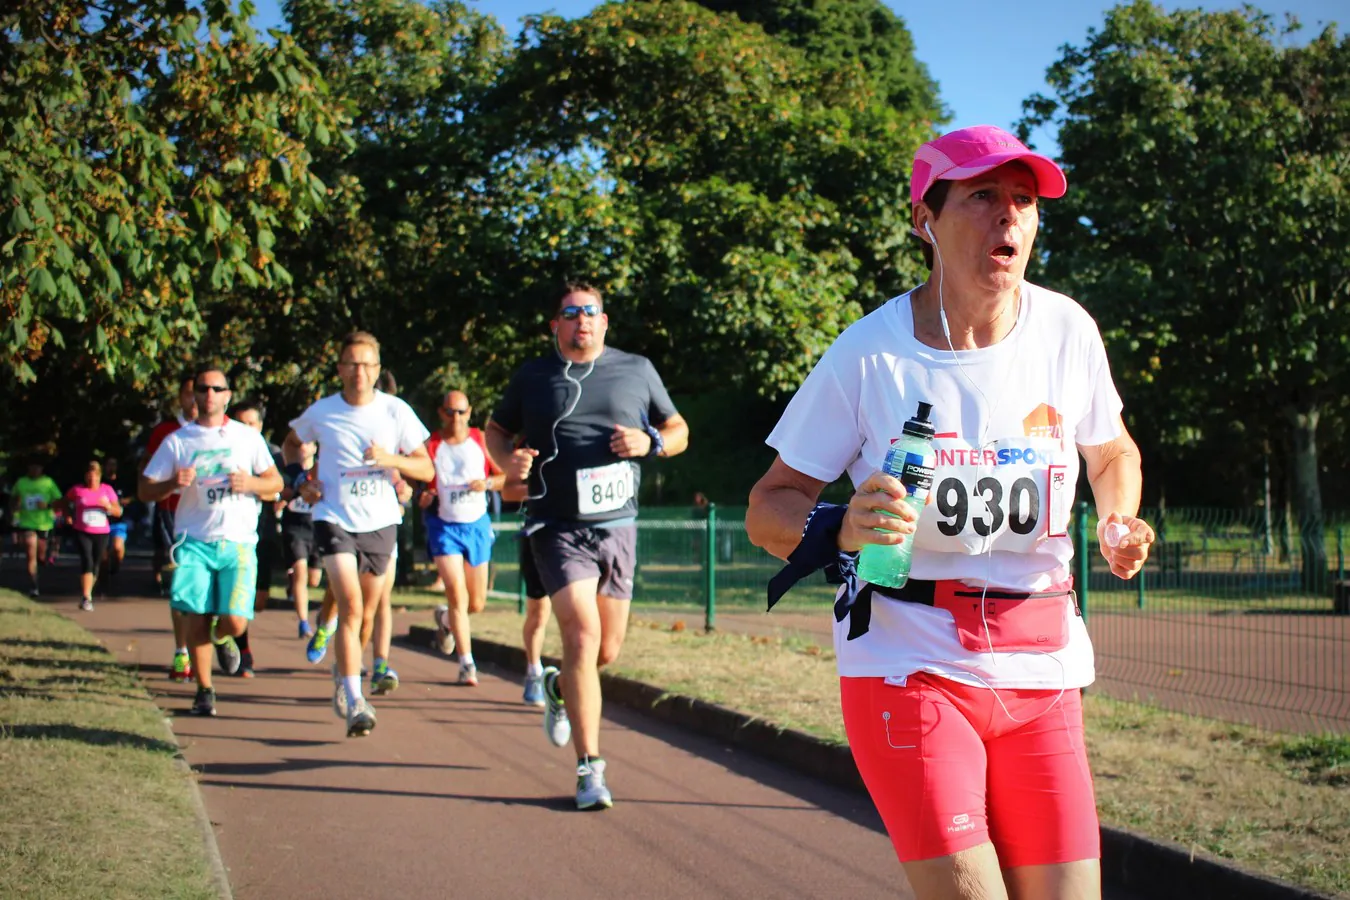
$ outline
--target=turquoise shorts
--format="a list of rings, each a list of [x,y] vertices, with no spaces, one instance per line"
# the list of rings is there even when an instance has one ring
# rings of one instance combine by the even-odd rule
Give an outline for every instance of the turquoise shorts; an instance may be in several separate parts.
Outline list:
[[[171,608],[182,613],[219,616],[228,615],[252,619],[257,577],[257,559],[254,545],[228,541],[204,542],[184,537],[171,555],[177,566],[172,575]]]

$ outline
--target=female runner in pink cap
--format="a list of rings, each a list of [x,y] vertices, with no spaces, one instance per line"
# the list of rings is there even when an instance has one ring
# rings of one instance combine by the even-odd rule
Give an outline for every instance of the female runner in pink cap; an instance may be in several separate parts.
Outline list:
[[[1155,533],[1137,514],[1142,482],[1138,449],[1126,431],[1102,340],[1094,321],[1073,299],[1024,281],[1038,226],[1038,200],[1062,196],[1067,187],[1061,168],[1000,129],[984,125],[948,133],[918,148],[911,183],[912,223],[931,272],[927,282],[891,300],[847,329],[816,364],[767,440],[779,455],[752,492],[746,526],[752,540],[789,563],[770,585],[770,604],[803,575],[824,567],[839,576],[835,637],[844,718],[852,752],[918,898],[1099,898],[1099,825],[1084,745],[1080,689],[1094,679],[1093,650],[1073,592],[1069,520],[1082,457],[1100,518],[1099,540],[1110,525],[1116,544],[1101,541],[1101,551],[1116,576],[1133,578],[1146,560]],[[888,449],[921,403],[931,405],[935,462],[913,485],[913,507],[900,480],[881,472]],[[869,584],[856,573],[857,552],[866,544],[897,546],[912,541],[912,567],[901,588]],[[816,503],[823,487],[847,471],[857,490],[847,505]]]

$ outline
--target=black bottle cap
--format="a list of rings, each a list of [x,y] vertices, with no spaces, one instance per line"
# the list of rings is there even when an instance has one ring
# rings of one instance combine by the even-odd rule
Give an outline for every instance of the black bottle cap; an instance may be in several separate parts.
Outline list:
[[[930,440],[935,437],[935,428],[929,419],[929,415],[932,409],[932,404],[920,401],[918,405],[916,416],[908,420],[902,428],[905,434]]]

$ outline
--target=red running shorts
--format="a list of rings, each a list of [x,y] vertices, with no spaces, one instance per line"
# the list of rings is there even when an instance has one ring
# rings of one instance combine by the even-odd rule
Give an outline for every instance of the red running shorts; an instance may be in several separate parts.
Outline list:
[[[881,677],[840,677],[843,717],[853,756],[901,862],[939,858],[992,840],[1002,868],[1051,864],[1100,858],[1100,836],[1092,782],[1084,745],[1080,691],[1000,689],[967,686],[935,675],[914,674],[905,686],[888,685]]]

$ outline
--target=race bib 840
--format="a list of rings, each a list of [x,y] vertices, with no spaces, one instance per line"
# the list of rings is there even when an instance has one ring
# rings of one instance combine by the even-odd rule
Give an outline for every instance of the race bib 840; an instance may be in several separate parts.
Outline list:
[[[584,515],[608,512],[622,508],[635,494],[635,481],[632,463],[618,462],[611,465],[578,470],[576,477],[579,513]]]

